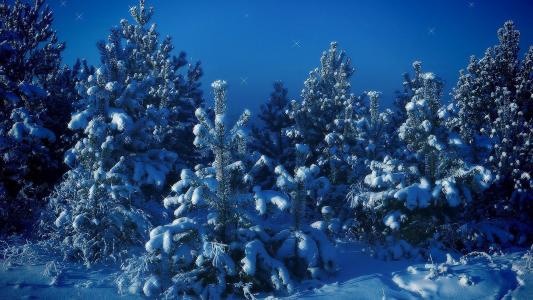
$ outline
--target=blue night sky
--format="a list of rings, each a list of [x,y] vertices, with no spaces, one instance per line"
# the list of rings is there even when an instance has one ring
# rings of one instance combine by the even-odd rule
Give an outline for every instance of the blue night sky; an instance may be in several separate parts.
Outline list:
[[[329,46],[329,41],[337,41],[352,59],[356,72],[352,80],[354,93],[358,94],[366,90],[382,90],[385,106],[392,102],[395,90],[400,89],[402,81],[401,73],[411,70],[412,61],[421,59],[425,70],[434,72],[445,80],[448,91],[454,86],[460,69],[465,67],[471,54],[481,56],[486,48],[497,43],[496,30],[508,19],[514,20],[521,32],[522,53],[533,41],[533,0],[488,1],[464,0],[342,1],[311,0],[231,1],[184,0],[168,1],[147,0],[155,9],[154,21],[162,35],[172,35],[176,50],[183,50],[194,60],[201,60],[205,73],[203,83],[207,101],[211,98],[209,83],[216,79],[225,79],[230,83],[229,97],[230,111],[236,114],[245,107],[255,110],[268,98],[273,80],[283,80],[288,88],[291,99],[297,99],[309,71],[319,65],[320,54]],[[64,62],[71,65],[77,57],[86,58],[91,64],[100,65],[95,41],[107,38],[110,27],[116,26],[121,18],[129,18],[128,7],[135,4],[135,0],[106,1],[48,0],[55,13],[55,24],[60,40],[67,41]]]

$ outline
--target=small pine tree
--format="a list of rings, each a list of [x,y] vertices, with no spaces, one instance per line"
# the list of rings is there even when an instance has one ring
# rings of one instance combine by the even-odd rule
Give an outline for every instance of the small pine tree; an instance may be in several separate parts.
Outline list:
[[[344,51],[339,51],[336,42],[330,44],[330,49],[322,54],[320,67],[312,71],[304,86],[301,95],[302,99],[300,103],[292,100],[289,115],[294,125],[286,131],[293,144],[308,144],[311,149],[310,158],[319,168],[322,175],[326,176],[331,183],[333,188],[328,196],[320,205],[332,208],[336,214],[340,213],[344,204],[344,199],[348,186],[361,174],[366,172],[367,150],[369,122],[368,107],[364,103],[362,97],[355,97],[351,92],[351,86],[350,79],[354,71]],[[316,211],[322,209],[315,206]]]
[[[218,298],[232,291],[231,284],[236,283],[239,275],[235,257],[239,250],[238,232],[247,220],[246,200],[252,199],[247,194],[247,176],[245,176],[245,164],[237,158],[245,152],[246,134],[244,128],[250,116],[249,112],[245,111],[233,128],[227,128],[226,120],[226,82],[218,80],[212,84],[215,96],[214,121],[209,120],[207,113],[202,109],[196,110],[196,116],[199,122],[194,128],[195,139],[194,144],[200,148],[206,148],[213,153],[214,160],[211,166],[197,166],[196,171],[183,170],[179,181],[172,187],[172,194],[164,200],[166,207],[176,207],[174,214],[176,218],[171,224],[157,227],[150,232],[150,239],[146,244],[146,249],[150,254],[152,262],[151,275],[144,284],[143,291],[146,296],[154,296],[163,293],[168,297],[176,298],[185,294],[209,298]]]
[[[295,124],[289,133],[289,137],[294,140],[303,142],[310,145],[316,145],[313,150],[312,155],[315,158],[319,156],[325,146],[325,137],[335,126],[335,120],[344,117],[344,105],[349,101],[353,100],[354,96],[350,94],[350,84],[349,80],[354,71],[350,64],[350,59],[346,55],[344,51],[338,51],[336,42],[332,42],[329,51],[323,53],[321,59],[321,67],[312,71],[306,80],[301,94],[302,102],[292,101],[291,105],[290,116]]]
[[[284,292],[293,290],[295,280],[320,277],[326,271],[335,270],[333,249],[326,234],[322,231],[306,224],[306,199],[317,199],[324,196],[329,186],[327,179],[319,176],[317,166],[299,168],[295,176],[289,175],[281,165],[277,169],[279,185],[283,191],[263,190],[258,184],[252,188],[255,179],[252,175],[254,169],[240,159],[249,156],[246,149],[247,135],[244,127],[249,117],[249,112],[245,112],[232,129],[228,129],[225,121],[226,109],[226,82],[216,80],[213,85],[215,97],[214,121],[210,120],[206,112],[200,108],[196,113],[199,123],[194,127],[195,145],[200,148],[206,148],[213,153],[214,161],[209,166],[197,165],[194,170],[183,170],[179,181],[172,188],[172,192],[164,201],[166,207],[174,209],[175,220],[170,224],[157,227],[150,232],[150,239],[146,244],[147,254],[144,259],[147,264],[143,278],[128,267],[120,282],[123,287],[142,287],[145,295],[175,298],[187,295],[216,299],[234,294],[249,295],[253,292],[266,291]],[[291,205],[287,192],[294,197]],[[299,149],[309,149],[300,145]],[[288,225],[294,228],[287,230]]]
[[[291,154],[287,151],[290,149],[289,145],[289,141],[284,131],[291,125],[291,121],[287,113],[289,106],[289,101],[287,96],[288,92],[281,81],[278,81],[273,84],[274,90],[271,94],[267,103],[262,105],[260,114],[258,116],[261,120],[263,124],[259,127],[252,127],[252,138],[250,144],[251,150],[254,150],[272,159],[276,164],[288,162]]]
[[[412,76],[408,73],[403,74],[404,81],[403,82],[403,91],[396,91],[396,96],[394,102],[394,117],[395,122],[398,126],[404,122],[407,117],[407,114],[405,109],[406,105],[412,98],[417,89],[421,88],[422,82],[421,76],[422,74],[421,69],[421,65],[422,65],[420,61],[415,61],[412,65],[414,72],[414,76]]]
[[[359,130],[366,134],[365,139],[369,141],[365,148],[367,158],[371,160],[382,159],[387,155],[390,149],[394,149],[398,142],[395,132],[394,113],[391,109],[386,109],[380,113],[379,104],[380,92],[374,91],[369,91],[367,94],[369,98],[369,123],[365,129],[365,131]]]

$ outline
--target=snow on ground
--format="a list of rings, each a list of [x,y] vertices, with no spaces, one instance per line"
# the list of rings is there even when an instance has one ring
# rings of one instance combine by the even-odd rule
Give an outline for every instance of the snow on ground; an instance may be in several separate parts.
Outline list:
[[[459,258],[448,257],[446,262],[425,263],[419,260],[384,261],[370,257],[358,243],[341,243],[338,250],[341,271],[333,277],[326,280],[326,284],[318,288],[301,291],[284,299],[288,300],[299,299],[415,299],[423,298],[432,299],[531,299],[533,292],[533,260],[531,251],[518,250],[510,253],[490,256],[482,253],[475,253]],[[113,274],[117,269],[94,268],[88,269],[79,265],[67,263],[43,263],[39,260],[29,264],[20,264],[20,260],[10,263],[0,259],[0,299],[141,299],[134,295],[119,296],[113,283]]]
[[[342,269],[337,276],[331,279],[323,287],[298,293],[285,299],[348,299],[352,300],[361,299],[494,299],[533,299],[533,259],[530,251],[528,255],[525,251],[518,251],[504,255],[495,255],[487,257],[482,254],[474,254],[461,258],[455,259],[451,258],[446,262],[425,263],[420,261],[410,260],[385,261],[370,257],[357,243],[347,243],[339,246],[340,265]]]
[[[14,266],[0,269],[0,299],[89,299],[93,300],[116,299],[143,299],[139,296],[137,297],[130,295],[126,297],[118,295],[111,276],[113,272],[103,269],[88,269],[83,266],[70,265],[66,265],[61,268],[61,272],[57,278],[56,274],[47,272],[47,264],[38,264],[29,266]]]

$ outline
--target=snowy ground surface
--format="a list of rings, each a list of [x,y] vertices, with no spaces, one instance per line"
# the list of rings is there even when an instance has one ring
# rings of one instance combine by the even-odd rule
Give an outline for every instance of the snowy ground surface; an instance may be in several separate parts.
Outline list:
[[[530,253],[518,250],[510,253],[497,255],[473,254],[460,258],[449,258],[447,262],[436,262],[432,264],[411,260],[385,261],[371,258],[358,243],[346,243],[339,246],[339,258],[342,269],[336,276],[328,280],[322,287],[300,292],[284,299],[416,299],[420,298],[441,299],[533,299],[533,261]],[[116,269],[93,268],[89,270],[80,265],[66,264],[42,263],[42,259],[36,259],[32,262],[22,264],[14,258],[10,263],[0,259],[0,299],[140,299],[140,296],[119,296],[113,283],[113,273]]]

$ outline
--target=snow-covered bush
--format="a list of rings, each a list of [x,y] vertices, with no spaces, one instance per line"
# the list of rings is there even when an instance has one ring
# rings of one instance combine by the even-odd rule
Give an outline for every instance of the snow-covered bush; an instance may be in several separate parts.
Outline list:
[[[324,272],[332,272],[336,270],[335,252],[326,234],[330,230],[334,231],[339,228],[324,226],[323,222],[319,221],[314,223],[310,227],[307,223],[307,212],[308,208],[307,201],[321,201],[326,195],[330,188],[330,183],[325,177],[319,176],[319,168],[315,164],[309,167],[297,165],[292,176],[281,165],[275,169],[278,175],[277,186],[289,196],[292,201],[291,211],[294,224],[292,228],[283,230],[276,234],[272,239],[280,243],[277,249],[277,257],[286,260],[290,270],[300,278],[320,278]],[[331,214],[331,208],[323,206],[322,211],[325,215]]]
[[[53,15],[43,0],[34,1],[33,5],[18,0],[0,3],[0,184],[0,233],[20,232],[28,229],[35,220],[44,203],[43,199],[51,190],[64,171],[61,161],[65,144],[61,138],[66,130],[67,119],[70,114],[71,108],[69,95],[74,92],[74,72],[66,67],[61,67],[61,54],[65,47],[64,43],[59,42],[52,25]]]
[[[337,267],[334,247],[331,243],[328,234],[338,231],[340,222],[332,217],[332,211],[330,207],[323,207],[323,212],[330,218],[325,221],[318,221],[310,225],[308,217],[310,207],[317,207],[330,189],[330,183],[327,178],[320,176],[320,170],[315,164],[308,167],[302,165],[309,153],[309,148],[305,145],[297,144],[294,150],[296,156],[295,169],[293,176],[281,164],[274,169],[277,176],[276,185],[280,191],[262,191],[255,188],[254,193],[257,211],[263,218],[258,224],[242,231],[249,241],[245,247],[245,256],[241,261],[244,272],[255,290],[293,291],[295,283],[304,281],[312,283],[335,271]]]
[[[65,155],[65,163],[71,168],[50,198],[49,210],[43,219],[45,236],[50,236],[57,240],[59,249],[68,256],[82,259],[86,264],[110,258],[115,259],[132,244],[139,244],[145,239],[150,225],[149,218],[157,213],[158,202],[149,201],[168,191],[167,177],[179,172],[179,167],[195,158],[192,148],[192,116],[194,107],[202,100],[198,81],[201,71],[198,64],[189,67],[185,77],[181,72],[186,63],[183,52],[179,57],[171,56],[172,46],[169,36],[160,42],[155,25],[148,26],[153,10],[146,8],[142,0],[138,6],[130,8],[130,12],[136,24],[131,24],[122,19],[120,28],[112,29],[107,42],[98,43],[102,64],[93,74],[85,74],[77,85],[81,98],[76,105],[78,109],[68,124],[70,130],[79,132],[77,143]]]
[[[475,205],[479,198],[475,196],[490,187],[492,180],[491,172],[482,166],[472,165],[462,159],[465,148],[460,138],[455,134],[449,133],[442,123],[442,112],[440,101],[442,85],[439,79],[432,73],[420,73],[419,77],[422,82],[410,101],[405,104],[407,118],[398,130],[399,139],[405,145],[403,151],[395,151],[395,157],[386,157],[381,161],[372,161],[371,166],[371,173],[366,176],[362,185],[354,186],[349,196],[353,206],[356,210],[356,232],[373,242],[386,246],[383,255],[395,258],[414,252],[411,245],[422,245],[437,232],[440,225],[458,220],[461,210],[470,205]],[[414,63],[415,71],[420,72],[420,63]]]

